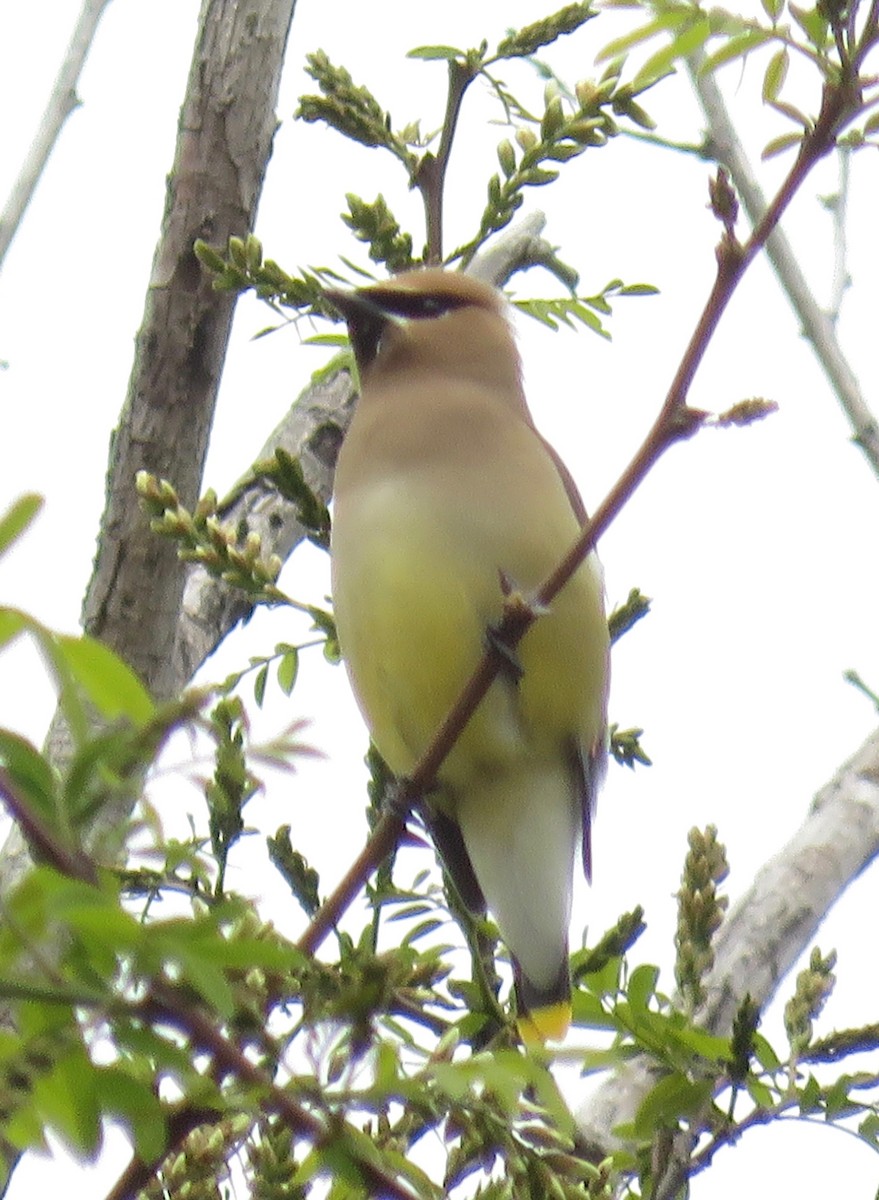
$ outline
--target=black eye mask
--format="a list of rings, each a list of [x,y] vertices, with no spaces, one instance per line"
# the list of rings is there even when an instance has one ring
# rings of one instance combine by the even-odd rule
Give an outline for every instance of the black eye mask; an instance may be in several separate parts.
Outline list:
[[[368,294],[375,307],[390,315],[416,320],[437,318],[472,303],[469,299],[448,294],[408,292],[392,289],[371,288]]]

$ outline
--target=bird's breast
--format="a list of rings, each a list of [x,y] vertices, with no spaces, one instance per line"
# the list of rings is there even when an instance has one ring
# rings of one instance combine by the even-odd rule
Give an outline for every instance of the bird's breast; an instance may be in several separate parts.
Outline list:
[[[578,526],[554,471],[546,477],[559,494],[547,496],[543,510],[518,490],[513,476],[501,496],[487,471],[458,475],[455,487],[427,471],[403,472],[364,482],[337,495],[333,537],[333,590],[340,644],[359,701],[378,747],[396,774],[409,773],[446,716],[484,651],[486,628],[500,618],[503,608],[501,571],[524,591],[536,587],[573,542]],[[606,627],[597,565],[586,564],[544,617],[526,634],[518,652],[525,672],[517,684],[511,677],[498,679],[476,712],[441,773],[445,781],[457,785],[464,777],[500,769],[529,747],[554,753],[561,741],[582,737],[586,745],[600,737],[606,653]]]

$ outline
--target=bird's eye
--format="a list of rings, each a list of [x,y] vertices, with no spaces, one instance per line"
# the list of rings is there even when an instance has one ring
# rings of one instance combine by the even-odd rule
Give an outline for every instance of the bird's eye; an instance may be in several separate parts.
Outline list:
[[[416,306],[419,310],[417,316],[424,318],[434,317],[442,315],[451,309],[457,306],[447,297],[441,297],[434,295],[425,295],[418,298],[419,304]]]
[[[422,293],[394,291],[381,292],[377,289],[372,289],[372,295],[386,312],[412,320],[433,319],[464,306],[470,302],[462,297],[435,293]]]

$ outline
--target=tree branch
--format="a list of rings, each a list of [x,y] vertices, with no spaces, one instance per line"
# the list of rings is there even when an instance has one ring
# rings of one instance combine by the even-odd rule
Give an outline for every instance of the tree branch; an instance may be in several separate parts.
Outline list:
[[[731,1033],[733,1017],[747,994],[761,1009],[773,998],[782,980],[810,942],[827,913],[849,885],[879,853],[879,729],[816,795],[805,821],[785,846],[758,871],[750,888],[737,903],[717,933],[714,966],[704,981],[707,997],[696,1019],[713,1034],[726,1037]],[[606,1081],[581,1110],[576,1121],[584,1139],[602,1157],[618,1144],[612,1132],[618,1125],[632,1121],[642,1100],[659,1079],[646,1058],[635,1059]]]
[[[40,119],[37,130],[17,178],[13,184],[0,219],[0,269],[31,200],[64,124],[80,102],[76,94],[77,83],[93,41],[101,17],[110,0],[83,0],[83,5],[49,98],[46,108]]]
[[[296,0],[204,0],[183,105],[161,232],[154,260],[126,398],[111,442],[106,499],[94,569],[83,604],[83,625],[130,664],[159,701],[176,695],[185,682],[174,670],[174,653],[187,570],[171,543],[154,536],[140,507],[133,481],[141,468],[174,481],[183,502],[192,506],[197,498],[235,301],[214,291],[191,249],[197,237],[221,242],[252,229],[274,135],[278,87]],[[2,888],[14,886],[30,862],[19,831],[14,827],[0,853]],[[62,763],[69,754],[69,734],[57,715],[48,738],[51,758]],[[130,812],[100,812],[94,837],[125,822]]]
[[[767,241],[766,250],[780,282],[853,429],[855,439],[875,473],[879,476],[879,424],[870,409],[839,342],[833,321],[817,302],[808,285],[789,242],[781,228],[775,228]],[[737,191],[753,224],[758,224],[766,214],[767,203],[757,182],[730,117],[714,74],[699,72],[701,58],[689,60],[691,78],[708,123],[710,137],[717,159],[727,167]]]

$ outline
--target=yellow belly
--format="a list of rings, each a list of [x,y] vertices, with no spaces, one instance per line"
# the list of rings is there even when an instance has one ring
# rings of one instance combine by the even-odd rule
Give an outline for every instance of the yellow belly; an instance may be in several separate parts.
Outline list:
[[[462,509],[451,497],[438,509],[431,489],[412,479],[404,490],[384,482],[350,497],[334,532],[336,560],[345,570],[334,569],[334,601],[341,645],[356,693],[378,748],[396,774],[410,773],[482,656],[487,627],[502,613],[501,570],[526,592],[537,586],[570,546],[578,529],[572,512],[559,504],[554,523],[536,528],[528,510],[498,513],[487,505]],[[598,565],[591,558],[521,641],[518,654],[524,673],[518,685],[503,677],[494,684],[444,766],[440,778],[455,791],[473,776],[503,768],[520,754],[552,755],[574,738],[587,747],[595,744],[602,734],[607,638]]]

